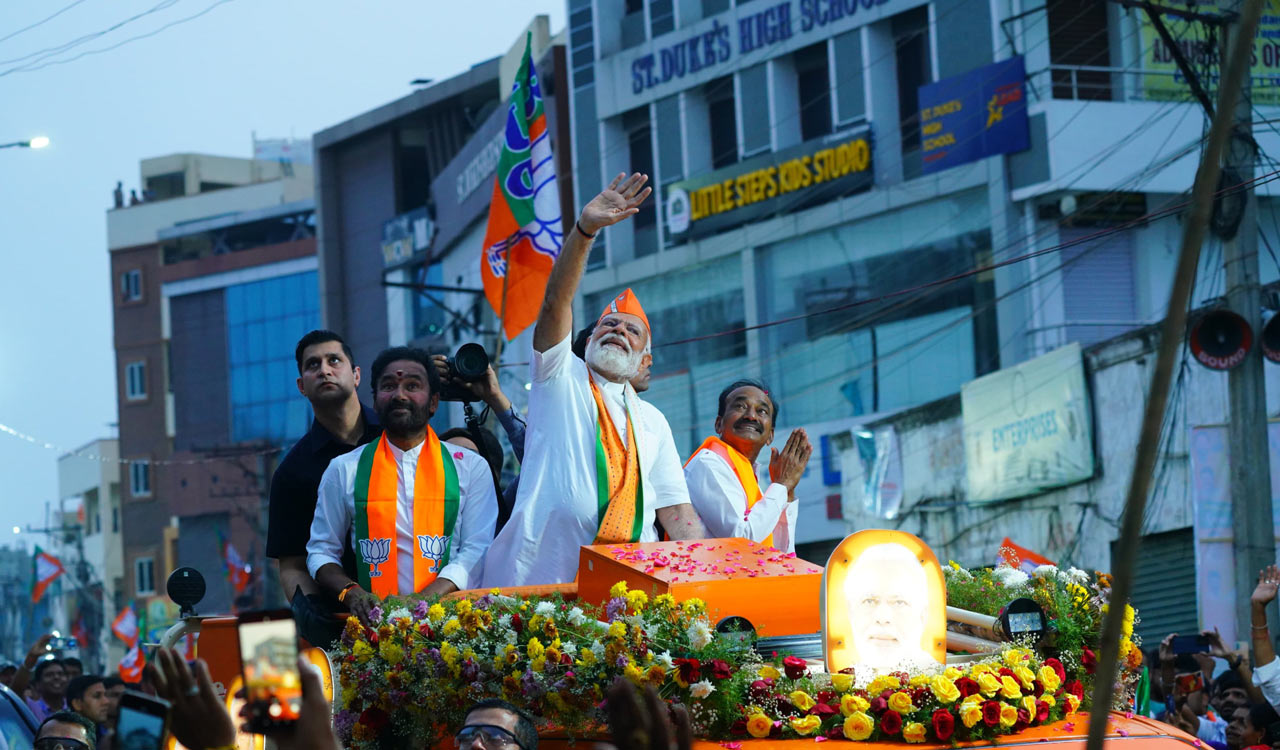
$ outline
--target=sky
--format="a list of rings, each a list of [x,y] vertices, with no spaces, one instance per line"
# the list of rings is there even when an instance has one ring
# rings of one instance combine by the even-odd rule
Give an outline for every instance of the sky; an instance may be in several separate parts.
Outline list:
[[[57,505],[57,456],[98,438],[114,436],[117,417],[110,278],[105,233],[114,184],[123,179],[126,194],[139,183],[139,160],[182,151],[251,157],[252,138],[303,137],[410,93],[413,78],[443,79],[508,50],[535,14],[549,14],[553,34],[565,26],[565,0],[381,0],[365,3],[310,0],[10,0],[0,5],[0,144],[46,135],[52,142],[46,149],[0,148],[0,475],[6,488],[0,496],[0,545],[43,543],[40,535],[13,535],[12,526],[43,526],[46,501]],[[32,53],[50,50],[43,62],[68,61],[34,70]],[[65,11],[29,31],[14,33],[61,10]],[[6,427],[35,439],[34,444],[1,431]]]

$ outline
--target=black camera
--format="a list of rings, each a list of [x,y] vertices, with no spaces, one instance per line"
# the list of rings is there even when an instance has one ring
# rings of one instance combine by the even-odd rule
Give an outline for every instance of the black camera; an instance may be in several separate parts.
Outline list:
[[[475,343],[462,344],[452,358],[447,359],[449,381],[443,385],[440,395],[441,400],[466,402],[481,400],[462,384],[483,380],[490,365],[490,359],[482,345]]]

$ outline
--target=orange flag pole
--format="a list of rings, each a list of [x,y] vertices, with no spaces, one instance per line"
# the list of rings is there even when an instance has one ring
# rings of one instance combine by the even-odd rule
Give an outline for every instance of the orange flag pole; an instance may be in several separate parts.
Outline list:
[[[503,276],[501,303],[498,321],[498,339],[494,358],[495,374],[500,363],[502,354],[506,340],[505,322],[505,318],[507,306],[507,298],[508,284],[511,268],[510,262],[508,258],[507,271]],[[509,259],[510,248],[507,251]]]

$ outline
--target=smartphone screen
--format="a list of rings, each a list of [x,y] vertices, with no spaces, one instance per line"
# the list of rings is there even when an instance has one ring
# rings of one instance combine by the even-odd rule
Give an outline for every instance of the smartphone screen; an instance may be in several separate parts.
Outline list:
[[[245,613],[240,616],[239,635],[242,670],[247,702],[251,711],[250,726],[260,729],[298,720],[301,701],[301,685],[297,665],[298,651],[296,626],[289,610],[271,612]]]
[[[1208,651],[1208,638],[1199,634],[1194,635],[1177,635],[1172,639],[1170,644],[1172,652],[1176,654],[1202,653]]]
[[[120,709],[114,744],[120,750],[161,750],[166,736],[166,723],[169,705],[166,701],[132,691],[126,691],[121,698]]]

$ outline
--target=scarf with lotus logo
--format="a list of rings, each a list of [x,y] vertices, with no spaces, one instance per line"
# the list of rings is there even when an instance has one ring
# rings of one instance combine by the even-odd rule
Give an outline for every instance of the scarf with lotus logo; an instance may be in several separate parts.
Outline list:
[[[398,562],[396,552],[396,523],[399,485],[398,466],[385,434],[362,448],[355,480],[355,526],[360,586],[381,598],[396,594],[405,595],[420,591],[432,582],[448,562],[450,542],[459,510],[460,493],[456,467],[446,446],[429,425],[417,464],[412,502],[413,531],[417,544],[413,560],[414,591],[399,591]]]

